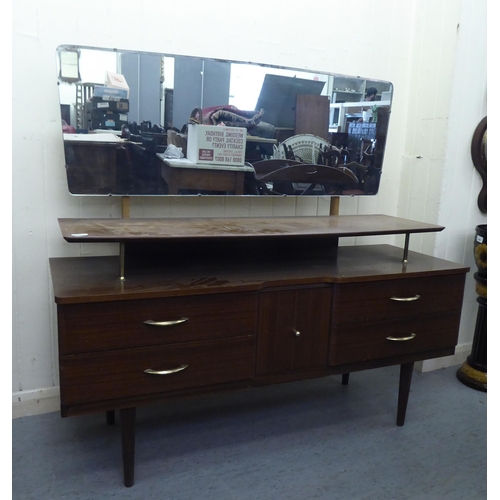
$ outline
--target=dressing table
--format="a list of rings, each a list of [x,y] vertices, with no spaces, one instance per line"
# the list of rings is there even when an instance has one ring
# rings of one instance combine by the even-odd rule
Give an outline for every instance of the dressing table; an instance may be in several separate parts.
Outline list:
[[[310,217],[139,219],[59,219],[62,235],[67,242],[113,242],[119,245],[120,255],[50,259],[58,325],[61,413],[65,417],[103,411],[112,423],[115,410],[120,412],[125,487],[134,485],[135,416],[137,407],[175,398],[268,385],[339,374],[346,385],[351,372],[400,364],[399,395],[396,422],[400,427],[404,424],[414,362],[453,354],[457,341],[467,267],[408,250],[410,234],[442,231],[444,227],[380,215]],[[338,245],[342,237],[405,234],[405,248],[382,244],[351,246]]]
[[[59,219],[62,236],[69,243],[117,244],[117,255],[49,259],[57,311],[61,408],[62,417],[98,412],[106,413],[109,424],[120,411],[124,481],[126,487],[134,484],[135,409],[154,402],[340,374],[345,386],[352,372],[399,364],[400,376],[396,425],[404,424],[414,362],[453,354],[457,342],[467,267],[408,250],[411,234],[442,231],[444,227],[382,215],[338,216],[339,196],[377,195],[382,172],[392,106],[393,84],[389,81],[308,69],[275,67],[265,64],[168,53],[60,45],[58,51],[62,62],[69,53],[78,60],[80,53],[97,68],[104,59],[116,63],[129,85],[131,102],[138,98],[140,106],[130,107],[128,121],[142,132],[129,135],[130,149],[120,150],[120,158],[132,174],[114,187],[107,177],[114,162],[104,160],[101,169],[106,175],[94,175],[96,157],[79,155],[71,141],[65,141],[65,162],[78,170],[68,169],[68,186],[72,195],[122,196],[122,219]],[[330,216],[215,218],[130,219],[128,197],[152,194],[246,196],[331,196]],[[217,148],[191,135],[193,110],[199,110],[200,126],[244,127],[251,147],[244,156],[253,166],[209,157]],[[165,158],[169,132],[182,131],[189,121],[187,149],[196,163]],[[404,248],[383,244],[344,246],[341,238],[404,235]],[[364,94],[375,88],[371,123],[358,124],[359,118],[343,111],[364,106]],[[86,107],[78,84],[59,76],[61,103],[75,90],[77,114]],[[146,145],[148,156],[131,154]],[[90,126],[82,134],[96,135]],[[77,172],[83,182],[72,183]],[[157,132],[167,144],[157,142]],[[157,95],[166,95],[162,105]]]

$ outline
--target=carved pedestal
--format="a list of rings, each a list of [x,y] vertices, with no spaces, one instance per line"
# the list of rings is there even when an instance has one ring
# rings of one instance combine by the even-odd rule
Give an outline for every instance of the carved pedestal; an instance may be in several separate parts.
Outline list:
[[[487,224],[476,226],[476,236],[474,244],[474,253],[475,261],[478,271],[473,275],[476,282],[476,292],[478,295],[477,301],[479,305],[478,310],[471,354],[468,356],[466,361],[457,372],[457,378],[466,385],[475,389],[487,392],[487,241],[486,237],[487,233]]]

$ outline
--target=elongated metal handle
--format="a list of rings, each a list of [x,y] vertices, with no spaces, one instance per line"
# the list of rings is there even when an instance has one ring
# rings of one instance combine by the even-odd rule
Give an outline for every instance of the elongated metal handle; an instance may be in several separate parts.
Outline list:
[[[185,317],[181,318],[177,320],[165,321],[160,321],[148,320],[144,321],[144,324],[156,326],[170,326],[180,324],[185,322],[189,320],[189,318]]]
[[[173,369],[167,370],[158,370],[148,369],[144,370],[144,373],[155,375],[167,375],[179,372],[187,368],[189,366],[187,365],[182,365],[178,367]]]
[[[386,337],[387,340],[392,341],[407,341],[411,340],[416,337],[416,335],[415,333],[411,333],[410,336],[402,337],[396,337],[390,336]]]
[[[412,297],[391,297],[390,300],[401,302],[410,302],[418,300],[420,297],[420,295],[416,295]]]

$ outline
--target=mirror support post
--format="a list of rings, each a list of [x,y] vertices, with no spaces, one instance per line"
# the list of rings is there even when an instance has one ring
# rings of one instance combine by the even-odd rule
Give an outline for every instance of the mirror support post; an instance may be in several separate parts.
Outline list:
[[[339,215],[340,197],[331,197],[330,200],[330,215]]]
[[[129,196],[125,196],[121,198],[122,217],[125,218],[130,218],[130,198]]]
[[[124,277],[125,271],[125,245],[124,241],[119,243],[120,247],[119,261],[120,263],[120,281],[124,281],[125,279],[125,275]]]
[[[408,255],[409,247],[410,233],[406,233],[405,236],[405,241],[403,253],[403,265],[406,266],[408,262]]]

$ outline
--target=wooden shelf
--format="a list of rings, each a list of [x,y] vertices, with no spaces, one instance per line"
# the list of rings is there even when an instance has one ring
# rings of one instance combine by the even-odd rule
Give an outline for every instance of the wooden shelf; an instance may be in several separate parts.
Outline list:
[[[297,285],[305,286],[313,284],[351,283],[409,278],[433,275],[445,276],[464,273],[469,270],[462,265],[414,252],[409,252],[409,263],[403,267],[401,260],[401,249],[388,245],[340,246],[333,254],[323,257],[303,255],[299,258],[275,258],[264,255],[261,259],[245,260],[236,254],[215,262],[202,256],[202,262],[186,258],[168,260],[165,268],[143,266],[131,268],[126,280],[122,282],[116,279],[120,260],[117,256],[75,257],[54,258],[50,259],[55,299],[58,304],[120,300],[135,298],[153,298],[171,296],[209,294],[242,291],[257,291],[267,287],[282,285],[291,279]]]
[[[222,239],[284,237],[298,237],[302,238],[322,236],[337,237],[345,237],[436,232],[442,231],[445,227],[384,215],[355,215],[351,216],[324,216],[212,218],[119,218],[74,219],[62,218],[58,219],[62,234],[66,241],[75,243],[90,242],[120,242],[179,239]]]

